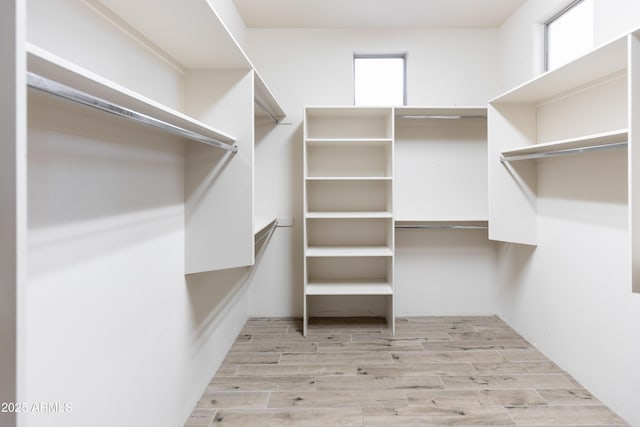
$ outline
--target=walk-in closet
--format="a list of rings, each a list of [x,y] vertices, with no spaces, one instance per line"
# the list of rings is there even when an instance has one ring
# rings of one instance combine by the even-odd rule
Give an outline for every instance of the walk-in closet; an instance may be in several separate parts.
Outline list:
[[[640,0],[5,0],[0,9],[0,427],[429,426],[640,426],[640,339],[640,60]]]

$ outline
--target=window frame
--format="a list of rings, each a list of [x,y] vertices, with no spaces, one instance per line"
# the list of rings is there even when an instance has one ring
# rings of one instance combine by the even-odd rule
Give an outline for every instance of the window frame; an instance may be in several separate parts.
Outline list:
[[[357,59],[402,59],[403,65],[403,81],[402,106],[407,106],[407,59],[408,55],[407,52],[393,53],[360,53],[354,52],[353,55],[352,65],[353,85],[353,105],[358,106],[356,103],[356,76],[355,72],[356,62]]]
[[[546,21],[544,23],[544,72],[550,71],[549,66],[549,26],[564,15],[584,1],[585,0],[574,0],[559,11]]]

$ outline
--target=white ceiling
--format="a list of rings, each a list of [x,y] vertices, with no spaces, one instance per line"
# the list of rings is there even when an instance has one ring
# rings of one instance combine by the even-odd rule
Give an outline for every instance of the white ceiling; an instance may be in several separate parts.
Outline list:
[[[233,0],[247,27],[254,28],[494,28],[499,26],[527,0]]]

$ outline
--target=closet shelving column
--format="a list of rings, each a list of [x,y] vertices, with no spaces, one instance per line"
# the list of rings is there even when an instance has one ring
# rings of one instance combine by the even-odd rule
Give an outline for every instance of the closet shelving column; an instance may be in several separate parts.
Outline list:
[[[326,107],[307,107],[305,111],[304,138],[304,293],[304,319],[303,332],[306,337],[309,317],[335,315],[345,316],[362,314],[361,308],[348,313],[314,309],[314,299],[327,297],[336,298],[351,296],[376,296],[384,299],[385,316],[392,332],[394,331],[393,284],[394,227],[393,222],[393,112],[390,108]],[[366,310],[367,315],[375,310]]]
[[[628,147],[628,182],[629,228],[631,247],[631,277],[634,292],[640,292],[640,194],[637,184],[639,158],[634,146],[640,122],[640,84],[640,32],[636,31],[597,48],[558,68],[543,74],[501,95],[490,102],[488,126],[489,194],[489,239],[529,245],[538,245],[537,226],[538,175],[545,171],[539,167],[539,159],[591,151]]]

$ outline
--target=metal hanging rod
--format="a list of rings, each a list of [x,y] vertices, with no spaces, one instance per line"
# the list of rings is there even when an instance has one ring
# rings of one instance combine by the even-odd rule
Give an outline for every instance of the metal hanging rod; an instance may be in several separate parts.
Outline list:
[[[623,148],[627,147],[628,143],[626,142],[618,142],[618,143],[599,145],[551,151],[513,156],[501,156],[500,160],[502,163],[521,160],[535,159],[560,156],[595,151],[601,151],[610,149]]]
[[[218,148],[235,153],[238,151],[238,147],[200,134],[177,126],[110,102],[33,73],[28,71],[27,76],[27,86],[33,89],[108,113],[116,116],[121,117],[156,128],[175,135],[186,138]]]
[[[261,103],[257,98],[254,98],[254,103],[268,115],[275,123],[279,123],[281,121],[271,113],[268,108]]]
[[[402,115],[397,115],[396,118],[399,119],[444,119],[448,120],[463,119],[486,119],[487,117],[483,115],[410,115],[404,114]]]
[[[449,229],[472,230],[485,230],[489,227],[485,225],[462,225],[448,224],[428,225],[396,225],[395,228],[398,229]]]

